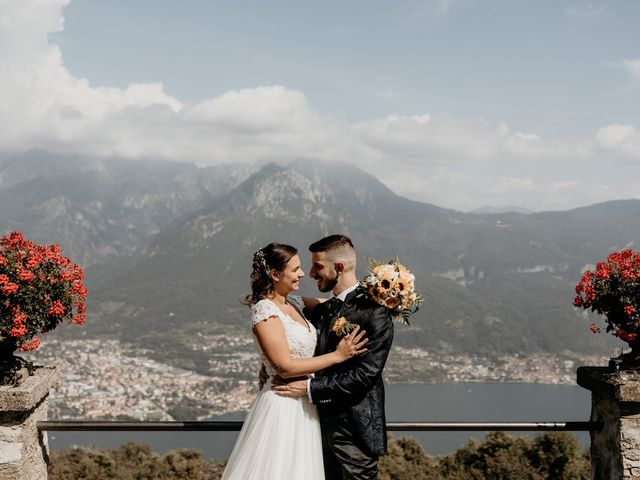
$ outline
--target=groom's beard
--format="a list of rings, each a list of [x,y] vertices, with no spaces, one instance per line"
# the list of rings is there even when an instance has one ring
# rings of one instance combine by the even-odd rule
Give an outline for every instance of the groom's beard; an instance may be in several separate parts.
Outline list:
[[[319,291],[324,293],[332,291],[336,285],[338,281],[338,277],[337,272],[333,278],[326,278],[320,277],[318,283],[318,287]]]

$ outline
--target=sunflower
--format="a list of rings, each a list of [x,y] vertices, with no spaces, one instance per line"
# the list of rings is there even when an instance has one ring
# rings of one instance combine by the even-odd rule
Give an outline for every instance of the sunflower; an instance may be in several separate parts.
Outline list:
[[[368,292],[371,297],[375,302],[379,303],[383,301],[383,294],[380,290],[379,285],[373,285],[369,287]]]
[[[395,283],[395,288],[398,292],[398,293],[403,295],[413,289],[415,277],[409,271],[405,269],[400,271],[398,275],[397,281]]]
[[[378,280],[379,284],[379,289],[382,295],[395,287],[394,286],[398,277],[398,274],[392,265],[381,265],[377,272],[375,274]]]

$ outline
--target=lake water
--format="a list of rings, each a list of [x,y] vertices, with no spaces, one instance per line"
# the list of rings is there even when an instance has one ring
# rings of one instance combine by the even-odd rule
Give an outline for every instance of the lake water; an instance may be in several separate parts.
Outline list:
[[[578,386],[517,383],[456,383],[452,384],[403,384],[387,385],[387,405],[387,421],[588,421],[590,414],[590,392]],[[151,445],[155,451],[160,453],[179,448],[195,448],[202,451],[205,458],[221,459],[229,456],[238,432],[49,432],[50,447],[56,451],[73,445],[112,448],[130,440]],[[394,436],[409,435],[418,439],[428,453],[436,455],[452,452],[466,442],[469,437],[484,438],[483,432],[394,432]],[[588,446],[589,438],[588,432],[574,432],[584,446]],[[215,420],[240,420],[245,415],[229,415]]]

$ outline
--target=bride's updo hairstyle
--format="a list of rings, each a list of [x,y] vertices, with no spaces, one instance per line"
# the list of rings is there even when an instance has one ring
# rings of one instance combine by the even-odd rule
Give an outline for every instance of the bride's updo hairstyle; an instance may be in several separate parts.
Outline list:
[[[267,297],[272,293],[274,286],[271,276],[273,272],[282,272],[287,264],[297,253],[297,249],[289,245],[274,242],[258,250],[254,253],[252,266],[253,270],[250,276],[252,293],[245,297],[243,303],[250,306]]]

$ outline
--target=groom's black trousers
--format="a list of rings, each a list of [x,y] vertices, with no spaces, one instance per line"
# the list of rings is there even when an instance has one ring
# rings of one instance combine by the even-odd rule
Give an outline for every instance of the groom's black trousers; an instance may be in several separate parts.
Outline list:
[[[351,427],[346,416],[341,415],[327,419],[323,419],[321,423],[322,431],[323,455],[325,474],[326,480],[377,480],[378,466],[378,456],[373,457],[363,451],[351,433]]]

